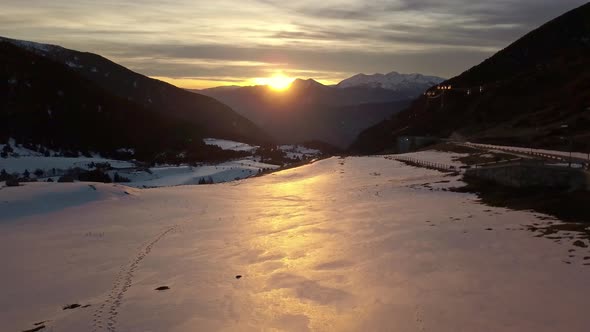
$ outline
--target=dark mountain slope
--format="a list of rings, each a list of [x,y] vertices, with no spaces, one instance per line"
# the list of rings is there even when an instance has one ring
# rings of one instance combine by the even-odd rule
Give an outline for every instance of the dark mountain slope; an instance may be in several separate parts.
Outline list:
[[[264,85],[232,88],[221,87],[202,90],[199,92],[213,97],[227,104],[241,114],[256,122],[263,122],[267,117],[268,113],[273,113],[278,110],[294,109],[309,105],[314,105],[332,107],[346,106],[373,103],[383,103],[408,99],[395,92],[380,88],[361,87],[339,88],[324,85],[312,79],[304,80],[298,79],[293,82],[287,91],[276,91]]]
[[[346,147],[364,129],[390,116],[408,105],[408,100],[397,92],[380,88],[362,87],[339,88],[323,85],[311,79],[306,80],[296,79],[287,91],[276,91],[266,86],[255,86],[236,88],[215,88],[200,91],[217,99],[227,104],[243,115],[250,119],[281,143],[294,143],[312,140],[321,140],[340,147]]]
[[[0,141],[5,142],[10,136],[21,143],[40,144],[51,149],[66,151],[97,151],[107,155],[114,155],[119,148],[132,148],[136,150],[135,158],[150,161],[166,153],[176,154],[190,151],[190,160],[206,160],[219,152],[202,142],[203,135],[211,133],[206,123],[195,124],[148,109],[135,103],[110,94],[95,83],[81,76],[67,66],[11,43],[0,42]]]
[[[414,102],[410,108],[383,122],[363,132],[351,147],[352,151],[365,153],[376,152],[393,146],[397,135],[411,135],[448,137],[454,134],[477,141],[563,149],[569,149],[570,142],[577,149],[587,149],[590,145],[590,69],[590,3],[565,14],[535,30],[479,65],[454,78],[442,83],[441,87],[451,85],[452,90],[439,90],[435,87],[430,89],[427,94]]]
[[[9,43],[25,49],[40,56],[48,58],[60,63],[87,79],[93,82],[107,92],[149,110],[164,114],[169,117],[183,120],[200,127],[202,135],[239,140],[254,143],[259,143],[267,140],[266,136],[250,121],[236,113],[229,107],[210,97],[189,92],[164,82],[141,75],[96,54],[75,51],[56,46],[14,40],[0,37],[0,42]]]
[[[310,105],[294,110],[278,110],[273,114],[269,114],[263,127],[270,133],[284,143],[294,143],[315,140],[323,141],[339,147],[344,148],[364,129],[378,123],[383,119],[408,106],[409,101],[398,101],[398,102],[364,104],[350,106],[334,107],[315,105]]]

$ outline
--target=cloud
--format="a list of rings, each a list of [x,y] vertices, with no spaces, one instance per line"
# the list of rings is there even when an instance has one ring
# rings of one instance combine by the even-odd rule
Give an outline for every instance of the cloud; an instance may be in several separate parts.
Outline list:
[[[369,2],[362,0],[305,0],[289,2],[274,0],[239,1],[235,0],[218,0],[214,3],[186,0],[104,0],[99,2],[88,0],[29,0],[26,5],[20,0],[4,0],[0,20],[0,34],[10,37],[58,44],[71,48],[99,53],[144,74],[175,79],[192,78],[210,82],[218,81],[233,82],[266,75],[277,70],[334,81],[359,72],[418,72],[449,77],[466,70],[546,21],[586,2],[581,0],[376,0]]]

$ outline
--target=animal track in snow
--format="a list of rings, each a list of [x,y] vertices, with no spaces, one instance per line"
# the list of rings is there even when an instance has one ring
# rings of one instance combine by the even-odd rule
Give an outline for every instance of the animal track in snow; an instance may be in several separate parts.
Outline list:
[[[417,305],[415,309],[415,319],[418,329],[418,331],[423,332],[427,331],[426,330],[424,324],[423,318],[423,313],[420,307],[420,306]]]
[[[176,230],[179,225],[175,225],[162,232],[140,249],[128,266],[122,265],[111,290],[107,298],[97,309],[93,315],[92,332],[104,331],[113,332],[117,331],[116,327],[117,323],[118,310],[123,300],[125,294],[132,285],[134,274],[142,260],[151,252],[154,247],[163,237]]]

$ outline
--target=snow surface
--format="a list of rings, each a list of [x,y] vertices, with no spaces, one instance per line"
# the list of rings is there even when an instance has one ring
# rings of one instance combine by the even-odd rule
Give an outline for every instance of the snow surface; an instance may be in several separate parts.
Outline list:
[[[32,328],[35,322],[45,321],[48,331],[450,331],[587,331],[590,321],[587,314],[590,267],[582,265],[589,250],[571,246],[569,238],[557,243],[522,230],[522,225],[547,223],[532,213],[483,206],[473,195],[428,189],[427,183],[458,180],[442,173],[414,167],[380,157],[330,158],[313,164],[239,182],[221,184],[140,190],[114,185],[75,183],[71,184],[32,183],[21,187],[0,189],[0,259],[3,263],[0,281],[4,286],[0,300],[1,330],[18,331]],[[91,306],[63,311],[62,306],[74,303]],[[576,249],[575,257],[568,257],[568,249]],[[171,287],[165,291],[153,290],[161,285]]]
[[[46,53],[53,52],[60,50],[63,50],[63,48],[59,46],[55,45],[45,44],[28,41],[12,39],[3,37],[0,37],[0,40],[3,41],[9,42],[15,45],[37,53],[42,55],[46,55]]]
[[[387,74],[376,73],[372,75],[358,74],[350,78],[344,80],[337,85],[338,88],[344,88],[364,86],[373,87],[378,87],[396,91],[417,85],[423,85],[434,86],[444,81],[443,78],[432,76],[427,76],[415,73],[413,74],[401,74],[397,72],[391,72]]]
[[[243,151],[250,152],[256,150],[259,146],[252,146],[244,143],[228,140],[212,138],[204,138],[204,143],[208,145],[214,145],[219,147],[224,150]]]

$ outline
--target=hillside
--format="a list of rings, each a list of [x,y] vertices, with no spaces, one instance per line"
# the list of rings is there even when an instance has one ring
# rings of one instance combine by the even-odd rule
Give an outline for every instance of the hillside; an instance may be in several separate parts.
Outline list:
[[[159,81],[132,72],[97,55],[67,50],[60,47],[12,40],[2,38],[0,42],[0,96],[0,141],[5,142],[11,137],[22,143],[37,144],[57,150],[86,151],[90,150],[110,154],[118,148],[134,148],[138,158],[149,159],[163,152],[182,152],[193,150],[202,157],[207,149],[201,138],[212,137],[235,139],[255,143],[264,141],[265,136],[256,126],[224,105],[209,97],[191,93]]]
[[[364,86],[341,88],[324,85],[312,79],[304,80],[296,79],[287,91],[276,91],[266,86],[232,87],[224,87],[202,90],[201,93],[211,96],[225,103],[252,121],[274,137],[278,141],[285,144],[301,142],[311,140],[321,140],[342,147],[348,146],[361,131],[401,110],[408,105],[407,91],[398,92],[377,87]]]
[[[446,137],[453,135],[475,141],[561,149],[569,149],[572,144],[576,150],[590,149],[590,73],[587,69],[590,65],[590,4],[586,4],[563,15],[533,31],[477,66],[441,84],[441,86],[450,86],[452,90],[438,90],[435,86],[414,102],[411,107],[395,116],[364,131],[351,147],[352,151],[364,153],[376,152],[393,146],[397,135],[435,136]]]

